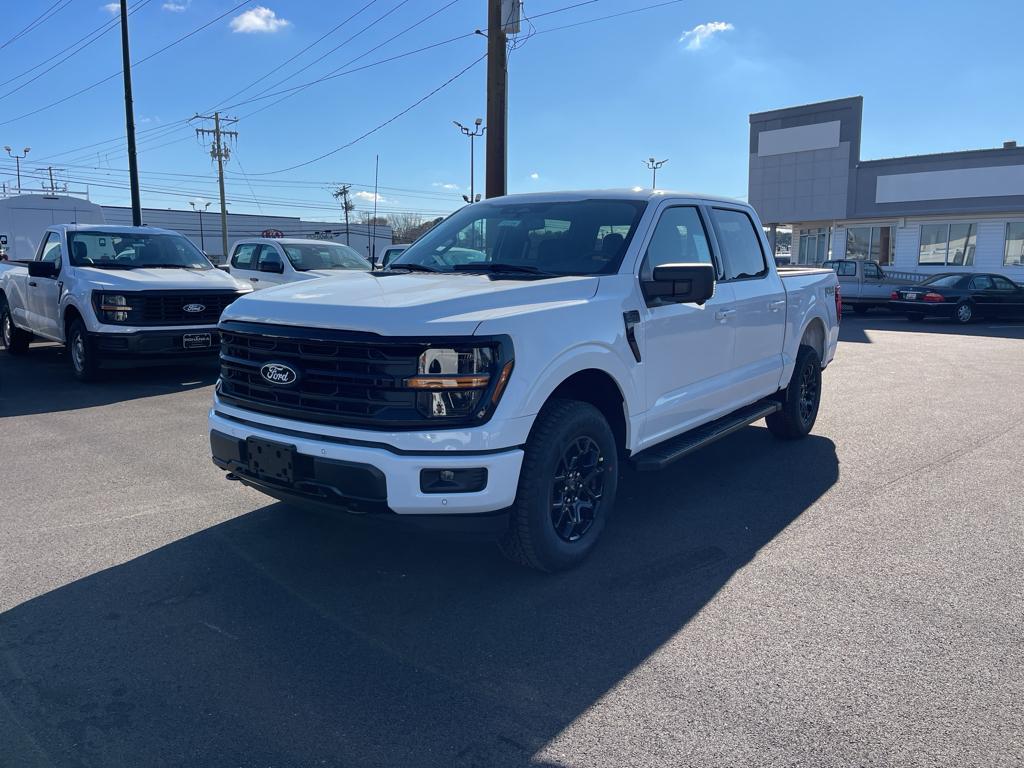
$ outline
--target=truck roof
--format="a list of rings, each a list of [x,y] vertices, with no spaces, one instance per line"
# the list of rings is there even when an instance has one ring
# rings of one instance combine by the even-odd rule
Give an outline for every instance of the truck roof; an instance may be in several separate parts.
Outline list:
[[[569,202],[590,199],[610,199],[652,201],[664,198],[688,198],[748,206],[746,202],[738,199],[693,192],[632,187],[633,188],[579,190],[575,191],[557,191],[515,194],[489,199],[482,202]]]
[[[48,229],[62,230],[66,233],[73,232],[80,232],[99,231],[112,234],[165,234],[180,235],[177,231],[147,226],[137,227],[133,226],[96,224],[72,224],[59,224],[51,225]]]

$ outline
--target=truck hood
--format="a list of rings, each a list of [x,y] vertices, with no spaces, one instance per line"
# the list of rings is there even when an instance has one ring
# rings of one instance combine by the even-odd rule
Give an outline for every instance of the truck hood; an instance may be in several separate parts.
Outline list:
[[[140,290],[237,290],[250,288],[220,269],[195,270],[179,269],[141,268],[127,270],[109,270],[84,267],[78,267],[80,277],[90,282],[95,288],[127,291]]]
[[[593,297],[601,280],[595,276],[519,280],[493,279],[488,275],[462,274],[386,273],[352,273],[345,279],[320,279],[290,284],[259,291],[241,298],[229,306],[221,319],[261,323],[363,331],[391,335],[472,335],[481,322],[565,304],[581,303]]]

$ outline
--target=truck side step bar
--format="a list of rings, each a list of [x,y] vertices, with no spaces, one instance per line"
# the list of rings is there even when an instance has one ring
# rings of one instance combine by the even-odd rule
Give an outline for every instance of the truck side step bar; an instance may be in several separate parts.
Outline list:
[[[725,416],[684,433],[636,454],[631,460],[638,471],[654,471],[659,470],[701,448],[733,433],[781,409],[782,405],[777,399],[764,399]]]

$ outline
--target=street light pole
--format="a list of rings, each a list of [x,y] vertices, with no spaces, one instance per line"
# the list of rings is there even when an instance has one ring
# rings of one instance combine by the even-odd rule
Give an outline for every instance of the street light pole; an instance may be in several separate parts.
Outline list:
[[[195,201],[190,201],[190,205],[192,206],[193,210],[197,211],[199,219],[199,224],[201,240],[201,249],[205,255],[205,243],[203,225],[203,219],[202,215],[209,207],[211,203],[207,200],[201,209],[198,207]]]
[[[31,147],[25,147],[22,154],[20,155],[13,154],[11,146],[5,146],[4,148],[10,157],[14,158],[16,161],[16,170],[18,194],[21,195],[20,163],[20,160],[26,157],[30,151]]]
[[[476,202],[478,199],[475,194],[475,138],[483,135],[487,131],[486,127],[482,125],[483,121],[481,118],[477,118],[474,123],[474,129],[471,130],[457,121],[452,121],[463,134],[469,137],[471,150],[470,175],[470,192],[469,196],[463,195],[463,199],[468,203]]]
[[[654,157],[650,157],[647,161],[641,161],[645,166],[652,171],[652,190],[656,189],[656,178],[657,170],[667,163],[668,159],[657,161]]]

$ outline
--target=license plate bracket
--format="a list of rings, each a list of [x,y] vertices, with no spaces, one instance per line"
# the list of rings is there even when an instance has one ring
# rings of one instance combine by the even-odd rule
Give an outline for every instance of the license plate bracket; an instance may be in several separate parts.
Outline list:
[[[212,347],[212,333],[185,333],[182,338],[183,349],[199,349]]]
[[[248,437],[246,441],[248,468],[250,473],[262,479],[278,483],[289,484],[293,483],[296,449],[294,445],[284,444],[253,437]]]

